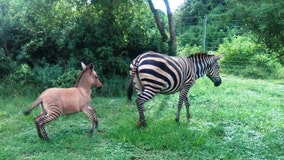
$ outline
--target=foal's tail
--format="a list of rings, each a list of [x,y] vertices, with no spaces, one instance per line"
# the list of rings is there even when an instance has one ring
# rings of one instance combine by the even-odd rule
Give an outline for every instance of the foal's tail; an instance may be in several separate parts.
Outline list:
[[[27,110],[22,113],[25,115],[31,114],[30,113],[38,104],[42,103],[42,102],[41,98],[37,98]]]

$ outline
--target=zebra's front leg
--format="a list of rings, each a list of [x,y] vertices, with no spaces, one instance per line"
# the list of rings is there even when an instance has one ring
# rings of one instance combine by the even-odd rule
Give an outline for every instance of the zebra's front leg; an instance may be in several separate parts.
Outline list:
[[[82,109],[83,113],[85,113],[87,117],[88,117],[91,122],[91,125],[89,133],[89,137],[91,137],[93,135],[94,127],[96,127],[96,129],[98,125],[98,121],[96,117],[96,113],[95,109],[91,108],[93,107],[87,106],[89,107],[86,107]]]
[[[175,119],[176,122],[178,123],[179,122],[180,112],[182,105],[183,104],[179,102],[178,105],[177,113]]]
[[[141,97],[140,99],[140,96],[137,96],[136,100],[136,104],[138,109],[139,116],[139,120],[137,122],[137,128],[140,128],[141,126],[146,127],[146,123],[144,113],[144,106],[143,108],[144,101]]]
[[[182,107],[183,101],[186,100],[188,91],[188,88],[184,88],[186,89],[181,90],[179,97],[178,103],[178,107],[176,116],[175,121],[178,122],[179,122],[180,112],[180,111]]]
[[[190,119],[190,114],[189,109],[190,105],[188,99],[188,97],[185,97],[185,100],[184,100],[186,108],[186,116],[189,121]]]

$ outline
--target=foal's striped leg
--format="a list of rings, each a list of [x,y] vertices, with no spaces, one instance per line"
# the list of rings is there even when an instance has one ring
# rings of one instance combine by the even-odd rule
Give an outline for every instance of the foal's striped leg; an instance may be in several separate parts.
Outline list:
[[[49,122],[59,117],[61,115],[59,114],[41,114],[37,116],[34,120],[35,123],[37,128],[39,137],[44,139],[45,140],[49,140],[48,136],[45,129],[44,125]]]
[[[86,115],[89,119],[91,122],[91,127],[89,132],[89,136],[91,137],[93,133],[94,127],[97,127],[98,125],[98,121],[96,117],[96,110],[89,106],[88,107],[84,107],[82,110],[82,112],[86,114]]]
[[[42,112],[41,114],[35,117],[34,116],[34,121],[37,131],[39,138],[43,139],[43,137],[39,124],[37,123],[44,114]]]

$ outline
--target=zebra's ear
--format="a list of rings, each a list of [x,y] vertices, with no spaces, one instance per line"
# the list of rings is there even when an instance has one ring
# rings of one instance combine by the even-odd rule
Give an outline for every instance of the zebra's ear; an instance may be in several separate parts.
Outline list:
[[[81,64],[83,70],[86,69],[86,66],[82,61]]]
[[[218,60],[222,58],[224,54],[225,53],[222,53],[220,54],[216,56],[215,55],[215,60]]]

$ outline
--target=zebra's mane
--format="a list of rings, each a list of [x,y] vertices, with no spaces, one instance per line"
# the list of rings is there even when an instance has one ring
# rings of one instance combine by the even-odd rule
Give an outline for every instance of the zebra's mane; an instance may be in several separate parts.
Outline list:
[[[198,52],[193,54],[192,54],[187,57],[187,58],[198,57],[208,57],[215,56],[204,52]]]

